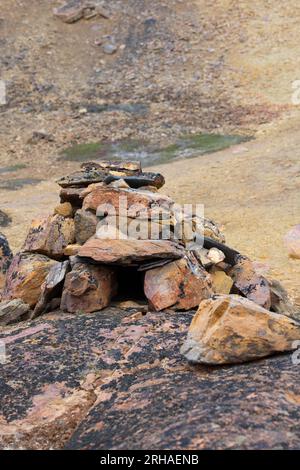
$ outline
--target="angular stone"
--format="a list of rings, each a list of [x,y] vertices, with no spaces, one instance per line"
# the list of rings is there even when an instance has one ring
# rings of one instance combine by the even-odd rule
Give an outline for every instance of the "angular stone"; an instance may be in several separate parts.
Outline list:
[[[139,161],[125,161],[121,160],[117,161],[113,161],[103,160],[105,161],[93,162],[86,162],[82,163],[81,168],[88,169],[102,169],[107,171],[124,172],[128,173],[133,175],[142,171],[141,164]]]
[[[208,259],[210,259],[213,264],[217,264],[222,262],[225,258],[225,254],[220,250],[217,248],[212,248],[208,251],[207,255]]]
[[[95,237],[99,239],[126,239],[124,238],[142,240],[172,240],[173,233],[168,225],[157,221],[150,221],[147,219],[141,218],[117,217],[107,216],[98,223]]]
[[[181,310],[188,310],[197,307],[202,300],[210,297],[213,293],[211,286],[211,282],[209,274],[199,265],[194,261],[194,264],[187,258],[183,258],[158,268],[148,270],[145,274],[144,289],[145,294],[149,301],[150,305],[157,311],[171,307]]]
[[[109,305],[112,297],[116,294],[117,282],[115,271],[111,268],[103,266],[88,265],[81,263],[76,263],[71,272],[67,274],[64,287],[61,303],[61,309],[70,313],[85,312],[94,312],[102,309]]]
[[[214,292],[218,294],[229,294],[231,290],[233,285],[233,281],[230,276],[227,275],[223,270],[216,267],[213,267],[211,271],[210,272]]]
[[[172,260],[181,258],[184,254],[184,252],[182,248],[168,240],[157,240],[153,241],[149,240],[130,240],[90,239],[79,250],[78,257],[89,258],[100,263],[108,264],[133,265],[149,261],[149,260],[168,259]]]
[[[68,260],[61,263],[57,263],[51,267],[43,285],[42,285],[40,297],[30,318],[33,319],[44,313],[51,308],[51,301],[56,298],[60,298],[61,296],[63,284],[66,275],[69,269],[70,264]]]
[[[1,210],[0,211],[0,226],[3,227],[7,227],[12,221],[11,217]]]
[[[121,189],[121,188],[125,189],[129,188],[129,186],[125,181],[123,178],[119,178],[121,179],[118,179],[109,183],[109,186],[114,188]]]
[[[203,301],[194,317],[190,326],[187,338],[180,352],[191,362],[205,364],[227,364],[240,363],[257,359],[276,353],[297,349],[300,338],[300,324],[286,316],[271,312],[244,298],[233,295],[222,295]]]
[[[64,22],[67,23],[73,23],[78,21],[83,18],[84,14],[85,8],[82,1],[80,0],[71,0],[66,3],[60,7],[56,8],[53,9],[53,15],[59,18]]]
[[[29,305],[25,303],[20,299],[16,299],[12,300],[4,301],[0,303],[0,326],[3,326],[15,323],[20,320],[21,320],[23,316],[27,314],[30,310]]]
[[[169,197],[156,193],[151,193],[148,191],[139,191],[132,189],[118,189],[107,186],[98,186],[84,198],[83,207],[86,210],[90,209],[96,212],[99,206],[109,205],[114,209],[116,214],[119,214],[120,210],[120,202],[124,201],[124,209],[127,210],[136,208],[136,215],[138,215],[138,210],[141,212],[146,211],[155,207],[163,209],[170,209],[174,203]]]
[[[75,228],[73,219],[63,217],[58,215],[54,215],[43,219],[35,219],[32,223],[23,248],[24,251],[43,254],[56,259],[63,257],[66,246],[75,242]]]
[[[112,174],[108,175],[104,181],[106,184],[110,184],[119,180],[122,179],[132,188],[137,189],[146,186],[152,186],[159,190],[165,183],[164,176],[159,173],[149,173],[151,172],[145,173],[144,172],[137,175],[119,176]]]
[[[87,211],[83,209],[79,209],[75,214],[74,218],[75,232],[76,243],[82,245],[90,238],[95,235],[98,222],[98,219],[94,213]]]
[[[64,250],[64,255],[70,257],[76,256],[77,255],[79,250],[81,246],[82,245],[76,244],[69,244]]]
[[[98,169],[82,169],[74,172],[69,175],[63,177],[56,181],[58,185],[63,188],[74,187],[84,188],[93,183],[103,182],[107,176],[108,172],[104,170]]]
[[[297,311],[297,308],[293,304],[290,299],[287,292],[284,288],[279,281],[271,279],[269,281],[271,292],[271,310],[277,313],[283,314],[289,316],[294,319],[300,321],[300,311]]]
[[[4,300],[17,299],[21,299],[31,307],[34,307],[38,301],[41,293],[41,288],[52,266],[58,263],[41,254],[19,253],[13,259],[7,272],[6,281],[3,297]]]
[[[228,273],[232,278],[234,282],[234,287],[237,289],[238,293],[241,293],[250,300],[267,309],[270,309],[271,305],[271,293],[270,286],[267,280],[262,276],[258,275],[254,267],[252,262],[248,259],[240,256],[235,264],[232,269]]]
[[[65,217],[72,217],[73,215],[73,210],[72,206],[70,202],[64,202],[55,207],[54,212],[56,214]]]
[[[112,180],[129,176],[136,176],[140,174],[140,165],[135,162],[108,162],[107,163],[103,162],[98,163],[90,162],[83,164],[80,170],[72,173],[59,179],[57,182],[62,188],[73,187],[86,187],[92,184],[96,184],[105,181],[107,177],[113,178]]]
[[[285,235],[284,240],[286,246],[288,251],[289,256],[293,258],[300,259],[300,224],[299,224],[295,226]]]
[[[199,236],[201,241],[201,237],[207,237],[220,243],[225,243],[225,237],[220,228],[218,224],[213,221],[209,219],[197,216],[193,216],[191,221],[192,225],[192,230],[195,234]]]
[[[11,262],[13,255],[10,249],[8,242],[6,238],[3,234],[0,233],[0,298],[1,296],[1,291],[3,288],[5,284],[5,280],[6,274]]]

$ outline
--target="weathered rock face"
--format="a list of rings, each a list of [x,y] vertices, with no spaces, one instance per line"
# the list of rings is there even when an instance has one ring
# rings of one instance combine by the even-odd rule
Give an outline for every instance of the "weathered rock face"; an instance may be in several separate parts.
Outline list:
[[[171,307],[174,309],[187,310],[194,308],[204,299],[210,297],[213,293],[209,274],[198,264],[192,262],[186,257],[176,261],[169,263],[164,266],[148,270],[145,274],[144,287],[145,294],[153,308],[158,311]]]
[[[29,313],[30,309],[29,305],[25,304],[22,300],[18,299],[6,301],[0,303],[0,326],[4,326],[15,323],[19,320],[21,320],[23,316]]]
[[[6,273],[10,265],[13,256],[6,238],[3,234],[0,233],[0,293],[3,288],[5,283],[5,279]]]
[[[277,313],[283,314],[292,318],[296,320],[300,321],[300,313],[290,300],[288,294],[281,284],[281,283],[275,280],[271,279],[269,281],[271,292],[271,310]]]
[[[70,265],[69,261],[65,261],[61,263],[56,263],[51,267],[47,276],[41,288],[41,293],[38,301],[33,312],[30,317],[32,319],[44,313],[51,308],[53,299],[58,299],[58,305],[60,305],[60,301],[64,280],[67,273]]]
[[[240,363],[264,357],[277,352],[290,351],[297,348],[295,341],[300,340],[300,324],[286,316],[271,312],[242,297],[233,295],[222,295],[202,302],[190,326],[187,339],[181,349],[182,354],[191,362],[206,364],[221,364]]]
[[[284,238],[284,241],[288,251],[289,256],[293,258],[300,259],[300,224],[294,226],[286,235]]]
[[[72,217],[73,215],[73,210],[72,206],[70,202],[64,202],[55,207],[54,212],[56,214],[65,217]]]
[[[142,263],[151,260],[168,259],[172,260],[181,258],[184,254],[184,252],[178,245],[166,240],[159,240],[155,241],[147,240],[110,240],[90,239],[82,246],[78,253],[78,257],[89,258],[104,264],[110,264],[129,265]]]
[[[250,300],[267,309],[270,309],[271,305],[271,292],[269,284],[267,280],[262,276],[258,275],[254,268],[253,264],[248,258],[240,257],[234,267],[230,270],[229,274],[232,278],[234,282],[234,287],[237,289],[238,293],[241,293]]]
[[[166,221],[160,221],[150,220],[143,218],[117,217],[107,216],[98,223],[95,237],[99,239],[127,239],[125,238],[141,240],[172,240],[173,234],[170,223],[173,222],[163,223]]]
[[[59,215],[55,215],[42,219],[37,219],[33,221],[26,239],[23,250],[28,252],[44,254],[47,256],[59,259],[63,257],[66,246],[75,242],[75,233],[74,220],[69,218],[65,218]]]
[[[133,212],[127,215],[134,216],[138,215],[140,211],[147,210],[154,207],[159,207],[163,209],[168,209],[172,206],[173,202],[169,197],[156,193],[152,193],[148,191],[139,191],[132,189],[118,189],[108,186],[98,186],[93,190],[84,198],[83,207],[86,210],[90,209],[96,212],[99,206],[103,206],[108,205],[114,208],[116,214],[120,214],[120,201],[124,201],[122,208]]]
[[[76,243],[82,245],[90,238],[95,235],[98,222],[98,220],[95,214],[89,211],[84,210],[80,208],[76,213],[74,218]]]
[[[89,265],[81,263],[76,263],[71,272],[67,274],[64,287],[61,303],[61,310],[72,313],[83,311],[84,312],[94,312],[102,309],[109,305],[112,297],[116,294],[117,282],[115,271],[111,268],[103,266],[99,266]]]
[[[218,294],[229,294],[231,290],[233,285],[233,281],[224,271],[217,267],[213,267],[213,268],[210,272],[214,292]]]
[[[34,307],[38,301],[41,291],[41,287],[45,280],[52,266],[54,266],[57,262],[43,255],[26,253],[19,253],[14,257],[10,266],[7,272],[6,281],[3,297],[4,300],[17,299],[21,299],[31,307]]]

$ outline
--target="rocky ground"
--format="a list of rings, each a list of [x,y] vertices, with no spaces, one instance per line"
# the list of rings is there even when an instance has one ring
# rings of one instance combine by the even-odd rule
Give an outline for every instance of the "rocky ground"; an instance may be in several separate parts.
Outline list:
[[[0,78],[7,82],[7,105],[0,107],[0,207],[12,220],[11,224],[0,214],[5,226],[0,228],[7,236],[14,251],[20,248],[32,218],[49,212],[57,203],[56,178],[78,167],[78,163],[57,159],[63,149],[77,143],[122,141],[145,141],[161,146],[171,145],[180,135],[207,132],[251,136],[255,139],[219,152],[151,167],[167,176],[163,191],[180,202],[205,204],[205,214],[223,225],[227,243],[260,263],[261,271],[283,282],[296,304],[300,305],[300,262],[288,257],[283,241],[284,234],[299,221],[299,107],[292,103],[293,82],[299,79],[299,52],[298,29],[300,8],[295,0],[274,4],[272,0],[237,1],[227,0],[183,2],[179,0],[159,1],[128,0],[124,9],[124,1],[97,1],[107,14],[68,25],[53,15],[52,9],[61,2],[2,0],[0,18]],[[171,341],[172,332],[178,328],[178,318],[161,320],[109,313],[104,335],[113,352],[103,359],[101,332],[93,330],[86,352],[90,360],[88,367],[76,349],[82,328],[95,328],[96,317],[60,318],[49,315],[42,320],[4,331],[11,353],[1,389],[6,402],[0,421],[4,436],[2,446],[43,448],[64,446],[98,448],[127,446],[161,448],[233,448],[299,448],[297,367],[293,366],[288,355],[231,369],[197,369],[197,381]],[[140,344],[150,344],[156,331],[156,351],[151,360],[153,367],[149,369],[149,355],[139,349]],[[177,346],[191,318],[187,313],[176,337]],[[127,437],[127,427],[119,429],[120,417],[132,424],[131,437]],[[179,425],[175,430],[168,401],[170,395]],[[200,384],[203,388],[204,404],[195,408]],[[97,404],[69,441],[73,432],[93,403]],[[177,398],[172,395],[172,382],[183,384]],[[162,386],[166,397],[166,407],[158,403]],[[147,412],[149,403],[158,411],[152,419]],[[140,429],[134,426],[137,411],[142,418]],[[23,375],[24,361],[31,364],[27,377]],[[124,342],[125,360],[117,349]],[[119,364],[126,361],[124,372],[118,374]],[[53,366],[44,371],[50,355]],[[20,390],[28,390],[20,403]],[[105,53],[111,45],[115,51],[111,54]],[[206,403],[208,389],[214,392]],[[182,435],[181,440],[174,441],[174,434]],[[49,422],[43,434],[45,416]],[[131,347],[140,353],[131,355]],[[153,431],[163,427],[159,435]],[[115,386],[121,394],[114,395]]]

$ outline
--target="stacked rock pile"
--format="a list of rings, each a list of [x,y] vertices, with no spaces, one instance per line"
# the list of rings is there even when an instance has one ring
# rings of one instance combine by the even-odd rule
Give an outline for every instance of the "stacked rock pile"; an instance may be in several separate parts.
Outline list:
[[[161,174],[143,172],[139,162],[109,162],[85,163],[79,171],[60,179],[60,203],[48,217],[33,221],[21,251],[12,258],[9,252],[5,262],[6,278],[0,308],[0,324],[6,325],[22,319],[35,318],[46,312],[57,309],[72,313],[99,311],[114,302],[128,306],[131,300],[146,304],[150,310],[190,310],[199,307],[182,351],[190,361],[210,363],[238,362],[264,356],[273,352],[295,349],[294,342],[300,338],[300,332],[297,314],[280,284],[266,279],[257,272],[251,260],[225,245],[225,239],[216,223],[204,218],[193,206],[181,208],[170,198],[158,192],[165,182]]]

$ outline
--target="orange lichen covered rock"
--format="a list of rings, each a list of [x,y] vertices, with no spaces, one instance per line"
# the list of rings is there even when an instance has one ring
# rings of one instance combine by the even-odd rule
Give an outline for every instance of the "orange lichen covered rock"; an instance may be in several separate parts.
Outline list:
[[[181,259],[167,264],[167,265],[148,270],[145,275],[144,288],[145,294],[149,301],[151,306],[157,311],[170,307],[182,310],[188,310],[197,307],[202,300],[207,298],[213,294],[210,276],[200,265],[193,267],[186,257]]]
[[[234,293],[241,293],[250,300],[267,309],[270,309],[271,305],[271,291],[269,283],[267,279],[257,273],[254,266],[253,262],[248,259],[241,256],[233,267],[229,273],[233,280],[235,289],[238,291]]]
[[[3,299],[7,300],[14,299],[21,299],[31,307],[34,307],[38,301],[41,292],[41,288],[52,266],[58,263],[41,254],[19,253],[13,259],[7,273]]]
[[[46,218],[33,220],[23,248],[24,251],[43,254],[56,259],[63,257],[65,248],[70,244],[75,243],[75,235],[74,220],[70,218],[65,218],[59,215],[54,215]]]
[[[81,263],[76,263],[71,272],[67,274],[65,281],[61,304],[61,310],[72,313],[83,311],[84,312],[93,312],[98,311],[108,306],[113,295],[115,295],[117,287],[117,281],[115,271],[111,268],[103,266],[88,265]]]
[[[240,363],[264,357],[279,352],[295,350],[300,339],[300,324],[287,316],[271,312],[244,298],[234,295],[220,295],[202,302],[189,328],[187,339],[181,349],[182,354],[191,362],[206,364],[221,364]]]

